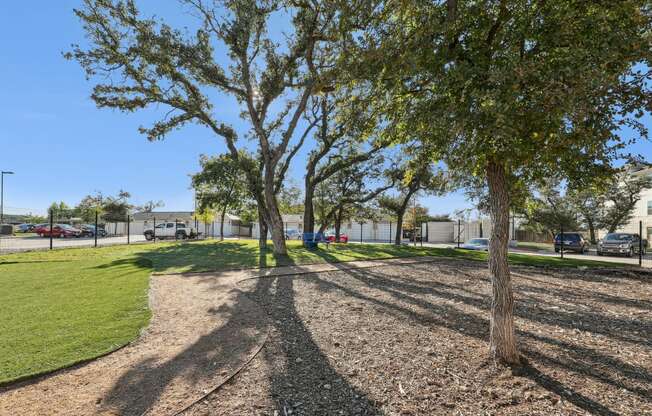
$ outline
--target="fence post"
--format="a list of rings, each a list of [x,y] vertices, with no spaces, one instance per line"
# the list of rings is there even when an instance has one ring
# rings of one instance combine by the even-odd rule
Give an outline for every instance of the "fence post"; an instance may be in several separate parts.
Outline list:
[[[461,226],[461,219],[458,219],[458,224],[457,241],[457,247],[459,250],[460,246],[460,242]]]
[[[560,225],[560,249],[561,257],[563,260],[564,256],[564,236],[563,225]]]
[[[360,241],[361,245],[363,241],[363,224],[364,223],[360,222]]]
[[[152,240],[155,244],[156,236],[156,219],[157,218],[153,217],[153,238]]]
[[[94,238],[94,247],[97,247],[97,243],[98,225],[98,213],[96,209],[95,215],[95,219]]]
[[[175,240],[178,240],[177,229],[178,231],[178,220],[179,219],[175,218]]]
[[[127,244],[130,244],[130,216],[131,215],[127,214]]]
[[[423,224],[421,223],[419,223],[420,242],[420,247],[423,247],[423,232],[422,234]]]
[[[389,242],[391,245],[392,241],[392,223],[393,222],[389,221]]]
[[[639,221],[639,267],[642,267],[642,262],[643,244],[643,240],[642,238],[643,234],[643,230],[642,221]]]
[[[53,210],[50,210],[50,219],[49,238],[49,249],[52,250],[53,248]]]

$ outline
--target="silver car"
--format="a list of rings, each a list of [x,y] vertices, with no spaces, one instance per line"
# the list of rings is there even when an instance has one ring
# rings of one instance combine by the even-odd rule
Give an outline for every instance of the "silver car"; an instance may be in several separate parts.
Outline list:
[[[489,247],[489,239],[487,238],[474,238],[472,239],[471,239],[461,246],[461,248],[469,250],[488,251]]]

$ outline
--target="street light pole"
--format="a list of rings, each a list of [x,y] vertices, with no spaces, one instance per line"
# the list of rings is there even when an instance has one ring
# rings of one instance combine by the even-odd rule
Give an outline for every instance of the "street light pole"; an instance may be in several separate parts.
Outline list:
[[[4,175],[10,175],[15,173],[11,171],[1,171],[0,174],[0,224],[3,224],[4,220],[3,221],[4,211]]]

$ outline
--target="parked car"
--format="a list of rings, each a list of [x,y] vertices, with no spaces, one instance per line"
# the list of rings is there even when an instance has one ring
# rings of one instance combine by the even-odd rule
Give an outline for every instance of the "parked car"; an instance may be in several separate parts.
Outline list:
[[[572,251],[577,252],[583,254],[589,251],[590,243],[586,240],[585,240],[581,233],[573,232],[563,233],[563,245],[564,251]],[[555,235],[554,246],[555,252],[560,252],[562,245],[561,234]]]
[[[77,238],[81,236],[81,230],[78,229],[66,224],[55,224],[50,231],[49,225],[42,229],[39,235],[42,237],[49,237],[51,232],[53,238]]]
[[[489,251],[489,238],[473,238],[468,241],[461,246],[462,249],[482,251]]]
[[[185,223],[166,222],[155,225],[157,227],[145,229],[144,234],[146,240],[150,241],[156,238],[160,239],[173,238],[180,239],[193,238],[197,237],[198,234],[196,229],[185,224]]]
[[[24,223],[25,224],[20,224],[15,227],[15,231],[17,232],[26,233],[31,232],[34,230],[35,226],[34,224],[30,224]]]
[[[302,235],[298,230],[294,229],[290,229],[285,231],[285,239],[288,240],[300,240],[302,239]]]
[[[96,232],[95,225],[91,224],[82,224],[80,227],[82,237],[94,237]],[[105,229],[101,227],[97,227],[97,233],[98,237],[104,237],[108,234],[107,233]]]
[[[334,233],[326,233],[324,237],[328,242],[333,243],[337,242],[340,243],[348,243],[349,238],[348,235],[344,234],[340,234],[339,238],[340,239],[336,241],[336,237]]]
[[[41,224],[36,224],[33,229],[33,232],[40,236],[42,236],[42,234],[43,230],[47,227],[49,227],[49,224],[45,223]]]
[[[609,254],[625,255],[631,257],[639,253],[640,246],[642,246],[641,250],[643,255],[646,253],[648,246],[648,241],[645,239],[642,240],[638,234],[630,233],[610,233],[598,242],[597,250],[597,254],[601,256]]]

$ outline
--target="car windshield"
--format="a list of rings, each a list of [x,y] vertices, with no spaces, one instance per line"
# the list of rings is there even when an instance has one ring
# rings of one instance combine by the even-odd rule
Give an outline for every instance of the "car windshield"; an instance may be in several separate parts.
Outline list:
[[[580,239],[580,235],[578,234],[569,234],[563,233],[564,241],[577,241]],[[561,234],[558,234],[555,239],[558,241],[561,239]]]
[[[64,229],[72,229],[72,227],[70,225],[66,224],[60,224],[59,226]]]
[[[634,239],[632,238],[634,237],[630,234],[616,233],[611,233],[606,235],[605,240],[612,241],[626,241]]]
[[[475,245],[488,245],[489,241],[488,239],[481,238],[477,238],[475,239],[471,239],[468,244]]]

